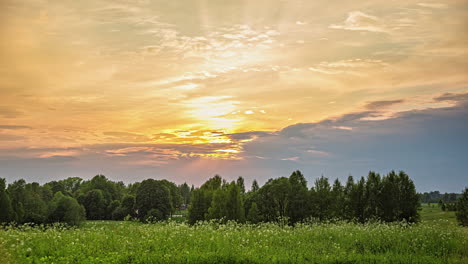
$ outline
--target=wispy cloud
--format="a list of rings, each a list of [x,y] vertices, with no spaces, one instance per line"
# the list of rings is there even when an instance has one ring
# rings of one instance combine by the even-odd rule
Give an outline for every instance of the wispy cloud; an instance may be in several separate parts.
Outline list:
[[[348,16],[345,21],[341,24],[333,24],[328,27],[334,29],[338,29],[358,31],[365,31],[385,33],[387,30],[378,17],[364,13],[360,11],[353,11],[348,13]]]

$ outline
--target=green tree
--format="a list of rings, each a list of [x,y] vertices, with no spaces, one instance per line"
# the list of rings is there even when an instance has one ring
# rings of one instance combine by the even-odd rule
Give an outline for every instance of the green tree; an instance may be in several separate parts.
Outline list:
[[[168,219],[172,211],[171,198],[170,190],[169,189],[164,182],[151,179],[148,179],[143,181],[138,189],[136,196],[136,207],[138,211],[138,217],[141,219],[145,219],[149,217],[149,216],[158,217],[157,220],[163,220]],[[161,214],[155,215],[149,212],[153,209],[157,209]]]
[[[7,194],[6,185],[6,181],[4,178],[0,178],[0,223],[2,223],[14,221],[14,213],[10,198],[8,192]]]
[[[306,179],[298,169],[290,175],[289,180],[291,190],[289,196],[288,216],[293,224],[294,223],[301,221],[309,216],[308,192],[307,183]]]
[[[187,183],[185,183],[181,185],[180,184],[179,188],[183,201],[184,204],[187,205],[190,203],[190,198],[191,192],[190,188]]]
[[[192,195],[191,196],[191,203],[188,209],[188,221],[191,225],[199,221],[206,220],[208,216],[208,210],[211,205],[213,196],[215,191],[221,188],[223,180],[219,175],[215,175],[215,176],[206,181],[200,188],[195,190],[191,191]]]
[[[9,193],[13,210],[14,221],[18,222],[19,223],[24,223],[24,218],[25,214],[24,207],[23,208],[25,193],[26,193],[25,188],[26,182],[22,179],[21,179],[14,182],[8,186],[7,191]]]
[[[24,215],[23,222],[39,223],[43,223],[47,220],[48,210],[46,202],[42,199],[42,187],[37,183],[30,183],[25,185],[25,189],[24,196],[22,200],[24,211]]]
[[[371,171],[368,175],[366,183],[365,182],[364,198],[366,202],[366,205],[364,209],[364,217],[366,220],[373,219],[380,219],[381,213],[381,178],[379,174]]]
[[[316,180],[314,189],[315,191],[315,199],[316,208],[315,206],[316,211],[315,215],[321,220],[329,219],[332,215],[332,208],[331,206],[332,202],[332,198],[331,187],[329,183],[328,178],[322,176]]]
[[[254,224],[260,222],[260,218],[258,208],[256,203],[254,202],[253,202],[250,207],[250,208],[249,212],[248,210],[247,221]]]
[[[457,207],[456,216],[459,223],[464,226],[468,226],[468,188],[465,188],[461,196],[458,200],[456,206]]]
[[[188,208],[188,223],[190,224],[194,224],[198,221],[202,221],[205,220],[205,215],[207,212],[209,206],[206,205],[205,191],[201,189],[194,189],[191,193],[191,202]]]
[[[242,194],[246,193],[245,192],[245,187],[244,178],[240,176],[239,176],[236,182],[239,187]]]
[[[331,194],[331,206],[330,204],[331,210],[331,217],[334,218],[342,219],[344,216],[344,200],[345,202],[344,195],[344,188],[339,180],[340,179],[336,179],[332,187]]]
[[[252,183],[251,191],[254,192],[258,191],[260,188],[257,181],[254,179]]]
[[[242,194],[241,193],[241,189],[239,185],[234,183],[229,184],[226,189],[227,193],[226,200],[226,219],[228,220],[232,220],[240,222],[244,222],[245,220],[245,214]]]
[[[108,205],[108,201],[104,197],[103,191],[99,189],[94,189],[87,192],[85,196],[80,196],[78,199],[84,207],[86,211],[86,218],[90,220],[95,220],[106,219],[106,213]]]
[[[344,208],[343,218],[349,220],[353,219],[355,210],[353,202],[351,196],[352,198],[353,189],[355,188],[354,185],[355,185],[353,176],[349,175],[346,184],[344,188],[344,199],[343,210]]]
[[[398,181],[397,176],[394,171],[392,171],[382,179],[382,184],[381,203],[382,207],[381,208],[381,220],[388,222],[391,222],[397,220],[398,210],[399,212],[398,199],[399,194]]]
[[[263,220],[270,221],[276,221],[280,217],[287,217],[291,188],[291,186],[288,178],[282,177],[275,179],[271,179],[263,186],[257,191],[257,205]]]
[[[398,220],[405,220],[411,222],[418,222],[420,218],[419,215],[419,208],[421,207],[420,202],[420,197],[416,191],[415,186],[413,182],[405,172],[400,171],[398,175],[399,191],[398,201],[399,207],[399,215],[397,216]]]
[[[53,199],[49,205],[49,216],[48,218],[49,222],[64,222],[71,225],[79,225],[85,218],[85,211],[84,207],[77,202],[73,197],[63,195],[61,192],[56,192]]]
[[[224,189],[219,189],[214,192],[212,200],[211,205],[208,210],[207,220],[208,219],[220,219],[224,217],[225,218],[227,214],[227,191]]]

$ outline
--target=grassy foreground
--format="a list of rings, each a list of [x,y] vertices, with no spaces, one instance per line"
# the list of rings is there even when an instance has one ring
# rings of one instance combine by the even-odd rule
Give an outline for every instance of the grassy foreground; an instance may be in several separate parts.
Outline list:
[[[80,228],[66,228],[59,226],[52,228],[35,228],[24,226],[20,228],[0,230],[0,263],[231,263],[422,263],[468,263],[468,230],[458,226],[446,219],[430,219],[417,225],[391,224],[381,224],[377,223],[361,225],[348,223],[310,225],[302,225],[291,227],[272,224],[249,225],[204,223],[191,227],[182,223],[141,224],[132,222],[88,222]]]

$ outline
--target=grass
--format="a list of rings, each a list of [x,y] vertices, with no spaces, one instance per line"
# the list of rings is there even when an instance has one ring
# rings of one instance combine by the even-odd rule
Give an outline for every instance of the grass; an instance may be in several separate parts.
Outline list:
[[[0,263],[196,263],[390,263],[468,263],[468,229],[457,226],[451,219],[450,212],[441,214],[431,207],[423,207],[421,212],[423,219],[422,223],[416,225],[371,223],[362,225],[349,223],[300,225],[296,227],[283,226],[275,224],[243,225],[232,223],[221,225],[213,222],[201,224],[191,227],[183,223],[174,222],[154,224],[142,224],[133,222],[89,221],[79,228],[67,228],[60,225],[50,228],[23,226],[19,228],[5,228],[0,231]]]
[[[454,211],[442,211],[438,205],[437,203],[433,203],[429,204],[425,203],[426,204],[422,204],[422,207],[420,213],[422,222],[430,222],[442,220],[447,220],[447,222],[451,224],[455,224],[457,223],[456,216]]]

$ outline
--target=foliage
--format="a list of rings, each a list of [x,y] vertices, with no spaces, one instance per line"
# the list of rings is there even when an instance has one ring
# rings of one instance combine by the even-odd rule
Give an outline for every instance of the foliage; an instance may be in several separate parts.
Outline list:
[[[49,215],[48,219],[50,223],[59,222],[63,222],[72,225],[79,225],[85,218],[85,211],[84,207],[77,202],[75,198],[63,195],[60,191],[55,194],[49,206]]]
[[[461,197],[458,199],[457,204],[457,211],[456,213],[457,219],[461,225],[466,226],[468,226],[468,188],[465,188],[464,192],[463,192]]]
[[[149,217],[154,217],[158,220],[162,220],[167,219],[170,215],[173,209],[172,208],[171,200],[170,191],[165,182],[151,179],[148,179],[143,181],[137,191],[135,201],[135,205],[137,212],[137,217],[140,219],[145,219]],[[157,210],[158,212],[154,211]]]
[[[49,228],[25,226],[0,228],[0,259],[0,263],[7,263],[8,258],[16,263],[133,263],[296,263],[413,263],[417,264],[468,263],[468,237],[464,228],[454,225],[439,224],[440,220],[435,222],[418,224],[396,223],[373,223],[359,224],[343,222],[314,224],[298,224],[294,227],[272,223],[250,224],[203,222],[193,226],[173,222],[148,225],[132,222],[99,221],[89,222],[78,228],[69,228],[58,225]]]

